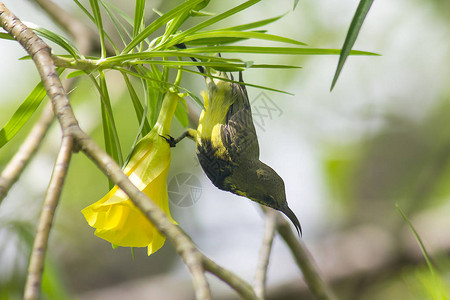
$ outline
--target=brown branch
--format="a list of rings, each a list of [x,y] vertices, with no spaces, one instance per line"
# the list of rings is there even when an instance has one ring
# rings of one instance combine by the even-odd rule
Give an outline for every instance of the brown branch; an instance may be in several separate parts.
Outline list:
[[[266,213],[264,233],[262,244],[260,251],[259,258],[255,274],[255,278],[254,289],[257,296],[261,299],[265,299],[266,289],[266,283],[268,266],[274,238],[276,225],[277,212],[272,209],[263,208]]]
[[[47,190],[37,228],[36,236],[34,240],[26,282],[25,286],[24,299],[31,300],[35,300],[39,299],[42,277],[44,269],[45,257],[48,245],[48,241],[55,213],[60,197],[67,172],[73,148],[73,140],[71,136],[65,136],[62,140],[61,146],[56,160],[52,176]]]
[[[303,273],[304,279],[310,290],[318,300],[332,300],[336,298],[330,289],[320,276],[314,263],[312,257],[304,244],[292,230],[289,223],[279,214],[277,217],[277,230],[288,246],[297,264]]]
[[[223,268],[207,257],[205,255],[203,258],[203,265],[205,270],[215,275],[226,283],[236,291],[237,291],[240,296],[244,299],[253,300],[257,300],[258,298],[255,293],[251,285],[246,282],[233,273]]]

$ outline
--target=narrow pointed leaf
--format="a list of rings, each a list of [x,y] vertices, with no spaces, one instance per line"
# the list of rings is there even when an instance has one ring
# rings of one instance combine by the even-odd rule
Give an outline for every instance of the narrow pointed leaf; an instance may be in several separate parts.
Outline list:
[[[14,40],[14,38],[9,34],[8,33],[0,32],[0,39],[10,40]]]
[[[272,88],[264,86],[253,84],[246,82],[242,83],[234,80],[228,79],[225,78],[212,75],[206,75],[206,76],[213,78],[218,79],[229,82],[240,84],[244,84],[244,85],[257,88],[271,91],[281,93],[291,95],[295,95],[293,94],[285,91]],[[196,74],[204,76],[205,74],[195,71],[183,68],[183,70],[187,72]]]
[[[80,55],[78,51],[74,45],[68,40],[62,36],[58,34],[44,28],[38,27],[31,28],[38,33],[38,35],[51,41],[58,45],[68,52],[75,59],[76,59],[80,57]]]
[[[284,47],[267,47],[245,46],[218,46],[214,47],[206,47],[190,48],[179,50],[179,52],[186,53],[244,53],[267,54],[280,54],[303,55],[333,55],[340,54],[341,50],[339,49],[306,48]],[[363,51],[353,50],[349,52],[352,55],[377,55],[379,54]]]
[[[94,17],[92,15],[78,0],[73,0],[77,5],[90,20],[95,23]]]
[[[140,65],[144,64],[153,65],[164,65],[173,67],[180,66],[197,66],[212,67],[218,70],[223,69],[229,69],[229,71],[237,71],[242,70],[246,68],[267,68],[284,69],[288,69],[301,68],[298,66],[287,65],[271,64],[256,64],[248,62],[241,62],[237,63],[231,62],[204,62],[200,61],[196,62],[190,61],[166,61],[148,60],[143,61],[133,61],[127,64],[132,65]]]
[[[30,118],[39,106],[42,101],[46,95],[46,91],[41,81],[32,91],[23,102],[16,111],[6,124],[0,131],[0,148],[2,147],[13,138],[26,123]]]
[[[333,90],[334,87],[340,74],[346,60],[351,51],[352,48],[358,36],[360,30],[362,26],[364,20],[374,0],[360,0],[360,2],[353,18],[341,51],[339,59],[337,68],[334,76],[330,90]]]
[[[254,39],[259,39],[287,43],[299,45],[305,45],[307,44],[292,39],[275,35],[257,32],[252,32],[230,31],[219,30],[215,31],[208,31],[195,33],[184,38],[181,42],[186,42],[198,39],[211,38],[233,38]]]
[[[100,9],[98,4],[98,0],[89,0],[93,13],[94,21],[96,25],[99,32],[100,38],[100,39],[102,58],[106,57],[105,36],[104,31],[101,14]]]
[[[241,25],[230,27],[224,28],[219,30],[223,30],[227,31],[229,30],[236,31],[242,31],[260,27],[274,22],[280,19],[286,15],[287,14],[283,14],[279,16],[266,19]]]
[[[136,46],[162,26],[164,25],[179,14],[187,10],[191,9],[198,4],[204,0],[189,0],[178,6],[154,21],[135,37],[133,39],[125,48],[121,53],[128,53]]]
[[[427,251],[422,241],[422,240],[414,227],[408,218],[398,204],[396,204],[396,207],[399,212],[406,223],[411,230],[414,236],[418,243],[429,269],[431,273],[435,276],[435,270]]]
[[[184,108],[183,105],[177,105],[175,112],[175,116],[183,127],[187,127],[189,123],[189,121],[187,113]]]
[[[168,57],[186,57],[188,60],[190,56],[201,60],[215,61],[228,62],[242,62],[238,59],[227,59],[215,56],[211,56],[189,52],[185,52],[176,50],[170,50],[168,51],[159,51],[143,52],[137,53],[123,54],[106,58],[99,63],[99,67],[106,68],[113,67],[117,66],[119,62],[123,63],[135,60],[142,60],[155,58]]]
[[[71,72],[66,75],[67,80],[68,79],[84,75],[86,75],[86,72],[82,70],[77,70],[72,72]]]
[[[213,17],[197,25],[192,27],[173,38],[165,46],[166,48],[175,45],[179,43],[184,39],[194,33],[200,30],[218,22],[235,14],[251,6],[252,6],[261,1],[262,0],[249,0],[223,13]]]
[[[108,91],[105,77],[103,72],[99,72],[99,81],[97,82],[93,75],[89,76],[100,94],[102,119],[104,135],[105,147],[106,152],[118,163],[121,165],[123,164],[123,159],[119,139],[116,128],[113,114]],[[110,187],[114,185],[110,180]]]
[[[145,4],[145,0],[136,0],[135,7],[134,23],[133,30],[133,37],[136,37],[139,33],[142,25],[144,25]]]
[[[128,77],[125,73],[122,73],[124,79],[128,89],[135,111],[137,119],[139,124],[143,121],[144,122],[143,129],[143,135],[146,135],[151,129],[151,128],[146,117],[144,113],[144,109],[134,88]]]
[[[206,38],[193,40],[185,42],[184,41],[185,45],[190,46],[204,46],[217,45],[221,45],[235,43],[241,41],[249,39],[247,38],[242,38],[222,37],[212,37],[210,38]],[[254,32],[266,33],[266,30],[260,30],[258,31],[252,31]]]
[[[132,35],[128,30],[128,29],[124,23],[118,18],[117,14],[119,14],[121,11],[111,3],[103,1],[100,1],[100,2],[105,10],[106,13],[113,24],[124,46],[128,43],[128,41],[132,39]],[[122,12],[121,17],[126,21],[128,25],[132,25],[132,20],[128,17]],[[125,34],[127,36],[128,40],[125,39],[127,38],[123,35]],[[113,10],[115,10],[117,13],[116,15]],[[118,50],[115,51],[118,53]]]
[[[95,24],[96,24],[96,22],[94,18],[86,8],[77,0],[73,0],[77,5],[90,20]],[[117,48],[115,45],[112,40],[107,33],[102,30],[103,35],[106,37],[113,47],[116,52],[117,54],[118,52]]]

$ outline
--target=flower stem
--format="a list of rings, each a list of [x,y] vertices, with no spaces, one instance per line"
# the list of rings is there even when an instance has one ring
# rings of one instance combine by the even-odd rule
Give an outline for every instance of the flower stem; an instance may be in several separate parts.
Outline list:
[[[179,94],[169,91],[168,90],[163,100],[162,106],[160,111],[156,125],[158,128],[158,134],[165,135],[169,134],[171,122],[173,118],[174,113],[180,97],[177,95]]]

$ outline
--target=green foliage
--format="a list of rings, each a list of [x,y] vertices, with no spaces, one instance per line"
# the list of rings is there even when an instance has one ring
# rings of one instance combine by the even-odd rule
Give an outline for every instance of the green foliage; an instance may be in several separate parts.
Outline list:
[[[450,298],[450,294],[449,285],[444,282],[438,272],[436,272],[435,268],[432,263],[429,255],[419,235],[412,224],[408,218],[401,209],[397,203],[396,207],[399,212],[406,223],[412,232],[419,245],[428,267],[428,273],[421,271],[416,272],[416,278],[421,284],[419,285],[423,298],[419,299],[442,300],[447,300]]]
[[[338,64],[337,69],[334,76],[331,87],[331,91],[333,89],[336,83],[345,62],[348,56],[351,52],[351,50],[358,36],[360,30],[362,26],[364,20],[374,0],[360,0],[359,4],[349,28],[346,38],[343,45]]]
[[[39,106],[43,99],[45,98],[46,94],[45,87],[44,89],[43,85],[41,81],[26,98],[3,128],[0,131],[0,148],[10,141],[25,124],[30,118]]]
[[[72,43],[63,37],[46,29],[37,27],[33,29],[42,37],[55,43],[68,53],[60,56],[56,60],[63,68],[76,70],[67,77],[81,76],[83,71],[91,80],[99,94],[105,145],[106,150],[118,163],[123,163],[119,136],[114,119],[115,112],[112,105],[105,72],[112,70],[121,72],[123,78],[129,93],[139,127],[137,138],[147,133],[156,121],[163,95],[169,88],[187,94],[201,107],[203,103],[196,94],[180,84],[181,74],[187,73],[206,76],[189,68],[200,66],[225,71],[242,71],[248,68],[281,69],[299,68],[299,66],[259,63],[234,57],[222,58],[216,53],[229,53],[238,57],[243,53],[280,55],[337,55],[341,51],[336,49],[324,49],[304,47],[305,43],[289,38],[267,33],[267,30],[259,28],[282,18],[285,14],[256,21],[212,30],[208,28],[257,4],[261,0],[249,0],[218,14],[201,11],[210,3],[205,0],[188,0],[166,12],[158,12],[159,16],[151,24],[146,24],[146,0],[135,0],[134,16],[130,17],[113,5],[104,0],[89,0],[89,7],[85,7],[80,1],[74,0],[78,7],[96,27],[99,35],[101,53],[99,57],[83,57]],[[35,106],[29,105],[33,101],[27,98],[23,104],[26,108],[24,113],[19,111],[23,121],[17,121],[16,114],[4,129],[4,144],[23,126],[25,120],[34,112]],[[255,41],[260,40],[295,45],[296,47],[279,46],[275,47],[244,46],[231,44],[245,40]],[[174,114],[183,126],[188,126],[187,106],[180,106]],[[107,32],[102,14],[113,24],[115,32]],[[250,83],[245,84],[249,86],[285,93],[272,87],[266,87]],[[185,30],[180,30],[187,20],[199,20]],[[376,55],[373,53],[359,51],[348,51],[352,55]],[[180,49],[176,46],[182,42],[188,45],[188,49]],[[121,37],[119,42],[112,39],[113,34]],[[175,82],[170,81],[173,73],[177,74]],[[159,29],[164,29],[163,34],[156,34]],[[0,38],[10,38],[3,33]],[[190,61],[193,57],[198,61]]]

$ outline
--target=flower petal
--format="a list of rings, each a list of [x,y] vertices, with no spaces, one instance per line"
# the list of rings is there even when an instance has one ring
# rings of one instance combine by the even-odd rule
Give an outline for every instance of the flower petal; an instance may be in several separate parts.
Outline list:
[[[129,198],[118,186],[114,186],[102,199],[82,210],[82,212],[90,226],[96,228],[95,234],[117,246],[130,247],[148,247],[148,256],[164,246],[165,238],[148,219],[134,204]],[[157,123],[145,137],[139,141],[132,153],[131,158],[124,170],[125,173],[137,188],[142,191],[164,211],[172,222],[176,224],[170,214],[168,201],[167,180],[171,157],[169,144],[160,136],[169,133],[170,125],[179,97],[176,93],[167,92]]]

